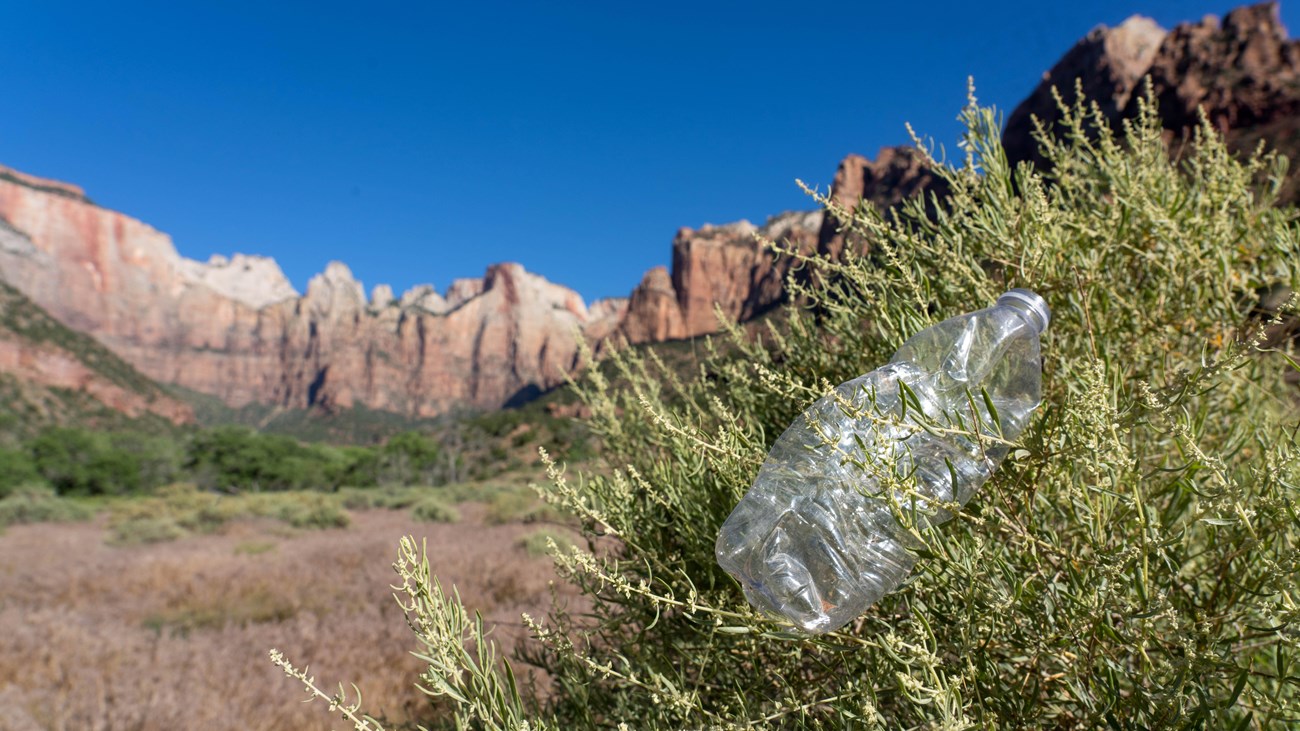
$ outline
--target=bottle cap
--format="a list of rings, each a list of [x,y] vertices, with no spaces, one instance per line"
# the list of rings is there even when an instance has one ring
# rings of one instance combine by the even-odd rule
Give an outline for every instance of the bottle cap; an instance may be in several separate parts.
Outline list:
[[[999,297],[997,301],[997,305],[1010,305],[1023,312],[1027,315],[1039,334],[1043,333],[1050,323],[1051,312],[1046,302],[1041,296],[1030,290],[1022,288],[1016,288],[1010,290]]]

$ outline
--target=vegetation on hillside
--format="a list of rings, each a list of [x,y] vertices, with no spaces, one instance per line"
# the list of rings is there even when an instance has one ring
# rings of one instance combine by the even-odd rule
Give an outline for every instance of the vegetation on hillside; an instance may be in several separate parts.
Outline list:
[[[56,320],[40,307],[7,283],[0,282],[0,329],[8,331],[34,344],[49,343],[67,352],[79,360],[91,370],[101,374],[110,381],[129,391],[150,398],[157,398],[165,395],[160,386],[142,374],[90,336],[71,329]]]
[[[451,424],[439,432],[404,431],[375,446],[339,446],[299,441],[284,435],[259,433],[245,426],[229,425],[183,432],[102,431],[75,427],[47,427],[28,439],[12,439],[0,449],[0,497],[25,484],[43,484],[66,496],[128,495],[147,492],[177,481],[190,481],[207,490],[226,493],[298,490],[335,491],[344,487],[367,487],[386,484],[435,486],[490,478],[525,466],[520,455],[542,439],[565,441],[572,446],[565,454],[585,457],[585,439],[567,419],[557,417],[539,422],[513,412],[498,412]]]
[[[149,412],[134,418],[110,407],[84,391],[45,385],[36,380],[11,373],[0,373],[0,444],[12,444],[16,439],[29,438],[48,426],[74,425],[102,430],[126,429],[156,433],[174,429],[174,425],[164,417]],[[90,371],[130,393],[139,395],[146,404],[169,397],[165,390],[89,336],[75,331],[62,324],[9,284],[0,281],[0,340],[10,340],[30,346],[48,346],[61,351],[80,362]]]
[[[554,552],[557,567],[587,598],[580,611],[558,602],[547,618],[526,618],[535,642],[513,661],[546,669],[551,688],[526,688],[470,608],[431,575],[431,557],[409,538],[399,545],[398,597],[427,668],[414,681],[445,710],[448,728],[1242,728],[1265,729],[1300,723],[1300,470],[1296,397],[1284,374],[1297,365],[1284,329],[1294,324],[1295,307],[1267,307],[1300,287],[1300,233],[1293,211],[1273,207],[1284,165],[1267,155],[1236,161],[1209,127],[1172,163],[1150,101],[1119,139],[1095,110],[1071,109],[1064,140],[1042,140],[1052,170],[1008,169],[995,113],[972,102],[965,111],[964,164],[941,168],[952,194],[928,212],[920,199],[885,217],[870,208],[836,212],[869,248],[840,262],[805,261],[822,274],[794,292],[803,304],[760,340],[732,337],[733,354],[709,359],[698,378],[682,379],[633,352],[614,358],[625,385],[611,388],[597,369],[583,387],[604,467],[575,478],[554,467],[545,497],[582,519],[586,543]],[[885,361],[907,336],[946,317],[982,308],[1013,286],[1028,286],[1048,298],[1055,317],[1045,340],[1044,403],[1013,455],[954,520],[932,529],[894,510],[922,547],[914,577],[844,630],[812,638],[749,608],[737,584],[713,561],[716,531],[751,483],[769,445],[809,402]],[[323,691],[279,652],[271,658],[359,728],[379,728],[352,693]]]

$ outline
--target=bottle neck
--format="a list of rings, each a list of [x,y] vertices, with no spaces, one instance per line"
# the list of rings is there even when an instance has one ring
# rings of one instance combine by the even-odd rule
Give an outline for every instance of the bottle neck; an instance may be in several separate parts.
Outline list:
[[[1049,326],[1051,318],[1051,312],[1045,300],[1039,295],[1031,290],[1020,288],[1015,288],[1001,295],[996,302],[997,306],[1002,306],[1011,308],[1021,315],[1037,334],[1041,335]]]

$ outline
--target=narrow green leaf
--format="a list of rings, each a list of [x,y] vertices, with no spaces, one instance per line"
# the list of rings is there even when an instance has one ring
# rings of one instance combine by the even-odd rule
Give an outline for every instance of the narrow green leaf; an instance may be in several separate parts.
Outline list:
[[[721,626],[716,629],[717,632],[729,634],[748,634],[752,632],[751,628],[744,626]]]
[[[980,392],[986,408],[992,420],[991,426],[995,429],[998,436],[1003,437],[1003,432],[1001,424],[1001,420],[995,405],[986,388],[981,388]]]

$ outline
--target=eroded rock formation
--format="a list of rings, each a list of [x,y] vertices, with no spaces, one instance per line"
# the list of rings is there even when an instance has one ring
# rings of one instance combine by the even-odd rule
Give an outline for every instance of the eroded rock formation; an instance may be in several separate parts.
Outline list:
[[[579,295],[512,264],[493,265],[482,279],[457,280],[444,300],[430,287],[416,289],[397,299],[382,285],[370,299],[345,265],[335,262],[310,282],[305,296],[296,295],[272,260],[237,255],[201,263],[180,257],[167,236],[130,217],[98,207],[47,180],[38,185],[11,173],[0,180],[0,274],[65,324],[92,335],[151,378],[215,395],[233,406],[262,401],[287,407],[364,405],[427,417],[458,407],[495,408],[522,394],[554,386],[577,365],[578,344],[590,317]],[[604,333],[612,332],[609,305],[595,321]]]
[[[1099,26],[1088,33],[1049,70],[1044,73],[1038,86],[1012,113],[1007,121],[1002,141],[1009,159],[1015,162],[1026,160],[1041,162],[1034,134],[1033,118],[1037,118],[1049,131],[1058,132],[1061,113],[1053,88],[1067,105],[1077,101],[1076,86],[1086,98],[1096,102],[1104,115],[1113,122],[1120,118],[1150,67],[1166,36],[1166,31],[1149,18],[1134,15],[1115,28]]]
[[[783,301],[785,276],[794,260],[788,256],[777,256],[759,243],[765,239],[805,255],[815,252],[822,216],[821,212],[790,212],[771,218],[761,229],[746,221],[719,226],[705,225],[699,229],[681,228],[673,241],[671,273],[661,266],[649,271],[630,297],[620,332],[632,343],[659,341],[712,333],[720,329],[715,308],[729,319],[749,320]]]
[[[153,414],[177,423],[193,422],[193,412],[189,406],[172,397],[87,335],[73,332],[55,321],[21,293],[4,283],[0,283],[0,380],[13,379],[14,383],[4,383],[5,397],[18,403],[5,403],[8,412],[39,416],[52,402],[67,404],[54,390],[80,392],[103,405],[132,417]]]
[[[831,199],[843,209],[852,212],[863,200],[881,210],[892,207],[913,196],[935,194],[944,195],[944,182],[927,165],[921,153],[911,146],[882,147],[874,161],[853,153],[842,160],[836,172],[831,189]],[[822,222],[817,249],[820,254],[832,258],[839,258],[850,239],[844,228],[844,222],[829,214]]]
[[[1060,117],[1051,89],[1054,85],[1066,101],[1074,101],[1076,79],[1088,99],[1096,102],[1110,121],[1136,116],[1145,78],[1149,78],[1163,126],[1173,138],[1185,136],[1198,124],[1201,109],[1235,152],[1252,151],[1261,140],[1294,160],[1300,152],[1300,41],[1291,40],[1282,24],[1275,1],[1233,9],[1221,21],[1212,15],[1165,32],[1151,20],[1135,16],[1114,29],[1101,26],[1091,32],[1045,74],[1041,84],[1010,116],[1002,141],[1012,162],[1027,160],[1041,164],[1031,132],[1033,115],[1055,130]],[[1283,188],[1283,201],[1300,202],[1295,174]]]

